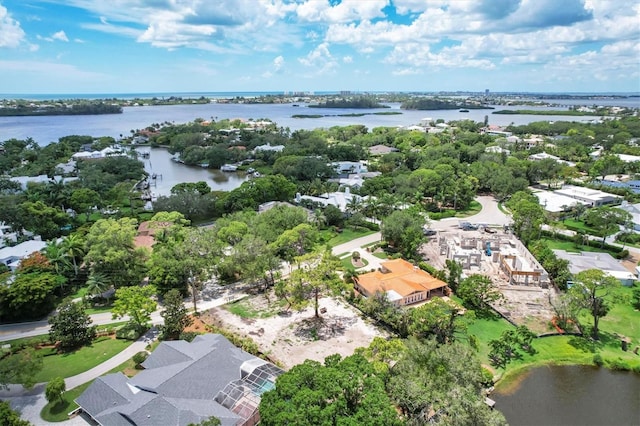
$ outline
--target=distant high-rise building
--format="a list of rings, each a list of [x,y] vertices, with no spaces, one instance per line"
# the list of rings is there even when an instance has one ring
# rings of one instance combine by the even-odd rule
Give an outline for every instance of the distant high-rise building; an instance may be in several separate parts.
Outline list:
[[[485,89],[485,97],[488,97],[489,95],[490,90],[489,89]]]

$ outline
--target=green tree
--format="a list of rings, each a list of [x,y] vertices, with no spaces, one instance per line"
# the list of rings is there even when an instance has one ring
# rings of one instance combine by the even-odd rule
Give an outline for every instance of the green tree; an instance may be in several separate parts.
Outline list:
[[[502,296],[498,289],[493,285],[492,279],[484,275],[474,274],[461,281],[458,287],[457,295],[469,306],[481,311],[486,312],[490,311],[492,304],[502,299]]]
[[[75,233],[65,237],[62,241],[62,246],[68,257],[70,257],[74,268],[74,273],[76,277],[78,274],[79,268],[78,266],[81,262],[85,254],[85,242],[79,234]]]
[[[164,324],[160,327],[163,340],[174,340],[178,338],[185,328],[193,324],[193,320],[189,315],[183,303],[182,297],[179,291],[175,289],[171,289],[165,294],[163,302],[164,309],[160,314],[164,320]]]
[[[532,345],[533,339],[538,337],[524,325],[515,328],[503,331],[499,339],[494,339],[489,342],[490,351],[489,356],[490,362],[497,367],[503,368],[514,359],[522,359],[521,350],[531,354],[535,354],[535,350]]]
[[[447,278],[447,284],[454,292],[457,291],[458,286],[463,272],[462,265],[458,262],[454,260],[448,259],[444,262],[448,271]]]
[[[89,276],[86,283],[87,287],[87,294],[94,297],[100,296],[108,291],[111,287],[108,279],[104,274],[96,272],[92,272]]]
[[[9,286],[5,285],[0,286],[0,314],[3,319],[8,320],[40,319],[52,310],[54,306],[55,296],[55,290],[60,286],[64,278],[49,272],[28,272],[26,273],[18,271],[13,282]]]
[[[112,309],[113,319],[120,318],[125,316],[129,316],[130,320],[140,330],[146,328],[147,324],[151,319],[151,315],[155,310],[158,304],[151,298],[157,292],[154,286],[148,285],[143,287],[139,286],[125,287],[117,289],[115,294],[116,300]]]
[[[91,326],[92,320],[86,313],[81,304],[72,302],[66,302],[59,307],[56,314],[49,318],[50,329],[49,333],[50,339],[54,342],[59,342],[62,349],[67,350],[75,348],[89,343],[94,339],[96,334],[95,327]]]
[[[280,281],[276,285],[276,294],[287,301],[293,308],[303,308],[312,302],[314,307],[315,317],[319,319],[319,299],[322,294],[327,291],[339,292],[342,288],[343,284],[336,272],[339,267],[339,263],[335,257],[328,250],[321,253],[312,253],[296,258],[298,267],[291,272],[289,279]]]
[[[597,340],[599,337],[599,323],[600,319],[608,314],[610,307],[608,299],[616,289],[620,286],[620,282],[615,278],[598,269],[590,269],[579,273],[574,276],[574,284],[571,288],[568,293],[579,308],[588,312],[593,319],[592,337]]]
[[[411,310],[408,330],[410,335],[420,338],[435,336],[437,342],[442,344],[450,342],[454,340],[454,333],[462,326],[458,320],[459,314],[459,308],[452,303],[439,298],[435,298],[428,302]]]
[[[621,226],[623,226],[631,221],[632,217],[630,213],[614,207],[603,206],[589,209],[584,213],[584,220],[587,225],[597,230],[602,237],[602,245],[603,247],[607,236],[611,235],[619,231]]]
[[[290,424],[323,425],[377,425],[384,426],[401,425],[400,420],[385,391],[383,380],[376,372],[372,364],[360,355],[353,355],[341,360],[339,355],[333,355],[325,359],[324,365],[315,361],[307,360],[279,376],[274,389],[263,394],[259,407],[261,422],[264,426]]]
[[[204,420],[197,424],[193,423],[191,423],[187,426],[219,426],[221,425],[221,421],[216,417],[212,416],[205,420]]]
[[[420,246],[424,241],[423,228],[426,223],[426,219],[414,210],[407,209],[395,211],[382,221],[381,232],[384,239],[391,245],[396,248],[405,256],[409,258],[414,258]]]
[[[7,426],[31,426],[33,425],[29,422],[20,418],[20,414],[17,412],[11,409],[11,407],[7,401],[0,401],[0,424]]]
[[[186,182],[180,183],[171,188],[171,194],[175,195],[181,193],[199,193],[200,195],[204,195],[210,193],[211,189],[207,183],[203,181],[192,183],[194,182]]]
[[[544,223],[545,217],[545,212],[535,196],[522,192],[518,192],[507,202],[507,206],[511,209],[513,220],[513,232],[526,244],[539,237],[540,233],[540,226]]]
[[[26,229],[42,236],[43,240],[48,240],[57,237],[61,234],[61,227],[69,223],[69,218],[64,212],[57,208],[47,206],[43,201],[38,201],[32,202],[28,201],[19,205],[19,209],[23,219],[23,224]]]
[[[318,230],[308,223],[302,223],[291,229],[285,231],[271,244],[276,253],[283,259],[290,262],[297,256],[301,256],[310,251],[314,246],[318,236]]]
[[[145,261],[147,256],[146,249],[135,247],[134,240],[137,233],[137,221],[132,218],[124,218],[120,219],[100,219],[92,225],[86,238],[86,242],[88,250],[84,261],[89,265],[90,273],[100,273],[108,277],[110,284],[116,288],[133,285],[139,285],[146,273]]]
[[[354,354],[363,356],[373,364],[375,370],[386,379],[392,365],[396,362],[403,356],[407,349],[402,339],[388,339],[376,336],[368,347],[362,347],[356,348]]]
[[[407,343],[407,350],[404,355],[393,368],[387,387],[389,394],[403,414],[408,425],[432,424],[455,425],[475,424],[480,425],[505,425],[506,421],[499,411],[490,409],[484,402],[482,368],[473,351],[468,345],[456,342],[444,345],[438,345],[435,339],[421,341],[411,338]],[[462,400],[454,402],[455,398]]]
[[[20,384],[29,389],[36,385],[35,377],[39,371],[41,371],[43,366],[41,354],[37,353],[33,348],[28,348],[11,355],[6,356],[0,359],[0,389],[7,389],[9,384]]]
[[[54,402],[58,403],[63,401],[62,396],[66,389],[66,385],[64,379],[61,377],[55,377],[48,382],[45,389],[45,396],[48,402],[53,404]]]
[[[84,214],[88,217],[90,214],[92,206],[101,207],[102,203],[99,194],[95,191],[88,188],[79,188],[74,191],[71,195],[70,201],[70,205],[76,212],[80,214]]]

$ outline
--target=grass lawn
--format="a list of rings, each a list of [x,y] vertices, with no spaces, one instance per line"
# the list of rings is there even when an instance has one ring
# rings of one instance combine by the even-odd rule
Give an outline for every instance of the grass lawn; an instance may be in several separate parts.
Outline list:
[[[38,344],[45,343],[49,343],[49,337],[47,333],[46,335],[42,335],[38,336],[28,337],[5,341],[0,341],[4,344],[9,344],[13,347],[25,345],[26,346],[34,346]]]
[[[489,365],[489,360],[488,355],[490,351],[488,343],[492,340],[498,339],[503,331],[514,328],[513,326],[503,319],[498,317],[492,318],[478,318],[469,325],[467,330],[467,334],[476,336],[479,341],[479,347],[478,354],[482,363]]]
[[[482,205],[478,202],[474,200],[473,199],[467,209],[456,212],[455,217],[459,217],[462,218],[474,215],[478,213],[482,210]]]
[[[287,302],[279,299],[271,304],[270,308],[266,310],[258,310],[250,304],[247,298],[244,298],[225,305],[223,307],[230,312],[244,319],[259,318],[267,318],[276,315]]]
[[[63,393],[62,397],[64,401],[54,404],[48,403],[41,411],[40,415],[43,420],[51,422],[61,422],[69,419],[67,414],[79,407],[73,400],[77,398],[89,387],[92,382],[91,381]]]
[[[348,242],[354,239],[366,236],[372,234],[376,232],[368,229],[364,229],[354,230],[349,228],[345,228],[340,234],[330,230],[321,232],[325,236],[331,235],[328,239],[327,243],[330,247],[334,247],[341,244]]]
[[[341,259],[341,263],[344,269],[347,270],[351,268],[355,268],[352,263],[352,258],[350,254],[348,257],[345,257]],[[362,258],[360,259],[363,264],[364,265],[360,267],[368,266],[368,262],[366,259]]]
[[[93,381],[91,381],[86,383],[68,391],[63,394],[63,402],[54,404],[48,403],[43,409],[40,414],[42,419],[51,422],[60,422],[68,420],[67,414],[79,407],[73,400],[77,398],[90,386]],[[135,365],[134,360],[130,359],[120,365],[109,371],[107,374],[122,372],[129,377],[132,377],[140,371],[135,369]]]
[[[50,355],[44,354],[43,361],[43,368],[36,376],[36,382],[46,382],[55,377],[69,377],[79,374],[92,368],[109,359],[130,345],[133,341],[107,338],[98,338],[91,346],[87,346],[70,353],[57,354],[49,350]]]
[[[97,306],[87,307],[85,308],[85,312],[88,316],[89,315],[100,313],[108,312],[112,309],[113,305],[112,302],[111,304],[102,306]]]
[[[388,256],[386,252],[382,251],[380,252],[376,252],[372,253],[373,255],[374,256],[381,259],[386,260],[388,259]]]
[[[640,356],[634,354],[633,349],[640,344],[640,311],[634,309],[630,303],[633,287],[619,287],[613,296],[608,297],[612,300],[611,311],[600,320],[600,338],[597,342],[589,337],[571,336],[553,336],[534,339],[533,346],[537,352],[533,355],[522,353],[521,359],[513,359],[504,370],[494,369],[503,376],[497,386],[503,389],[516,382],[521,374],[529,368],[547,363],[558,364],[594,364],[594,355],[598,354],[602,357],[605,366],[610,368],[640,370]],[[514,327],[501,318],[480,318],[473,321],[468,327],[467,334],[478,336],[479,344],[478,356],[483,364],[489,365],[489,342],[500,337],[501,333]],[[630,342],[627,351],[622,350],[619,335],[629,338]],[[588,327],[592,322],[592,317],[583,313],[580,318],[582,324]]]
[[[81,287],[74,293],[69,296],[71,299],[82,298],[87,294],[88,287]]]
[[[597,236],[602,236],[600,232],[586,225],[584,222],[573,219],[566,219],[562,222],[559,222],[569,229],[582,231],[587,234]]]
[[[577,247],[575,243],[571,241],[562,240],[558,239],[542,238],[541,241],[544,241],[547,246],[551,249],[555,249],[564,250],[570,252],[575,252],[577,253],[582,251],[589,252],[606,252],[610,254],[614,257],[618,254],[617,253],[601,248],[584,245]]]

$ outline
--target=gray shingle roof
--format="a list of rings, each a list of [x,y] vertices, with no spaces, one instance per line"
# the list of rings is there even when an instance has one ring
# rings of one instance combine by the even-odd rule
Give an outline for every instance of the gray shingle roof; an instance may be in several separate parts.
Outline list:
[[[76,400],[83,409],[102,425],[114,426],[149,425],[185,425],[199,422],[213,416],[219,418],[224,426],[234,426],[253,414],[246,409],[238,409],[243,401],[250,402],[249,408],[258,407],[254,402],[260,398],[248,386],[246,396],[238,395],[239,403],[222,405],[213,399],[231,382],[238,382],[252,372],[241,373],[241,367],[257,371],[265,368],[265,362],[237,348],[221,335],[208,334],[199,336],[190,343],[184,341],[162,342],[143,364],[146,369],[130,379],[120,373],[100,377]],[[277,367],[267,364],[277,371],[281,372]]]

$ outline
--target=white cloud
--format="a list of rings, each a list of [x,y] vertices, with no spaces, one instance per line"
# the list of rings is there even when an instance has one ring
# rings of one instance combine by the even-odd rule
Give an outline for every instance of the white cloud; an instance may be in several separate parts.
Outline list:
[[[69,40],[67,36],[63,30],[61,30],[51,35],[51,39],[61,41],[68,42]]]
[[[515,65],[551,69],[560,74],[544,78],[564,78],[573,72],[565,66],[550,63],[567,59],[567,63],[594,63],[600,75],[629,75],[640,68],[636,46],[640,37],[640,3],[636,0],[563,0],[561,8],[556,0],[345,0],[339,2],[326,0],[117,0],[46,0],[87,10],[94,16],[104,17],[99,21],[81,23],[82,27],[119,35],[165,49],[192,48],[212,52],[267,57],[262,68],[270,77],[285,69],[284,58],[280,64],[269,58],[290,57],[285,52],[286,45],[296,52],[308,52],[297,61],[320,74],[335,71],[339,65],[352,63],[356,51],[362,60],[383,62],[394,66],[396,76],[421,73],[430,68],[470,68],[507,70]],[[394,22],[384,16],[387,7],[393,7],[402,18]],[[7,12],[0,5],[0,25],[7,25]],[[341,54],[335,58],[330,52],[337,44]],[[7,32],[0,32],[0,47]],[[616,63],[601,66],[606,60]],[[18,30],[20,25],[11,20]]]
[[[8,10],[0,4],[0,48],[6,47],[9,48],[15,48],[19,46],[24,39],[25,34],[21,27],[19,22],[13,19],[8,12]]]
[[[297,5],[295,10],[297,15],[302,21],[315,22],[345,22],[361,20],[370,20],[376,18],[380,18],[384,16],[382,9],[388,5],[388,0],[342,0],[340,3],[333,5],[328,2],[314,0],[310,0]]]
[[[273,62],[274,68],[276,72],[281,70],[283,67],[285,63],[283,56],[279,55],[281,56],[276,57]]]
[[[337,62],[330,53],[327,42],[319,45],[306,56],[298,59],[301,64],[314,69],[313,74],[318,75],[326,74],[337,67]]]

